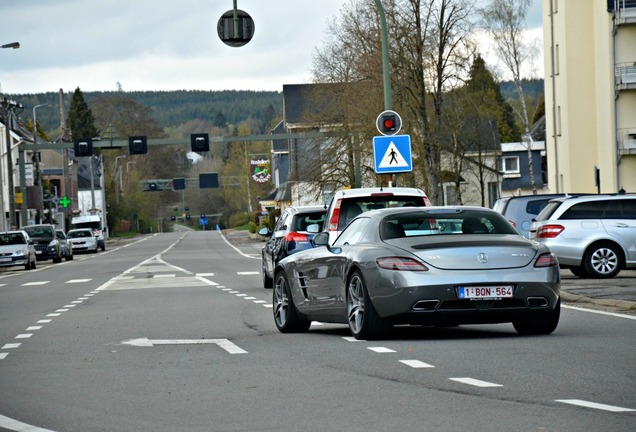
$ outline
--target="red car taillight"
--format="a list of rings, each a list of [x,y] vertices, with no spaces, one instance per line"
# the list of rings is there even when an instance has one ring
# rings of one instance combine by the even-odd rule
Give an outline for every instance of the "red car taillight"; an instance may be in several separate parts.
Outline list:
[[[385,257],[377,258],[376,261],[377,265],[382,268],[391,270],[408,271],[428,271],[429,269],[424,265],[420,262],[414,259],[406,257],[400,257],[394,256],[392,257]]]
[[[554,224],[556,225],[546,225],[539,227],[537,231],[536,238],[554,238],[558,236],[565,228],[563,226]]]
[[[559,265],[558,261],[554,253],[544,253],[539,256],[536,260],[533,267],[537,268],[557,266]]]
[[[288,243],[291,242],[307,242],[308,240],[306,235],[302,233],[296,232],[288,232],[290,233],[286,234],[285,239]]]
[[[335,204],[334,207],[333,213],[329,222],[328,231],[337,231],[338,229],[338,224],[340,212],[342,201],[342,199],[338,199]]]

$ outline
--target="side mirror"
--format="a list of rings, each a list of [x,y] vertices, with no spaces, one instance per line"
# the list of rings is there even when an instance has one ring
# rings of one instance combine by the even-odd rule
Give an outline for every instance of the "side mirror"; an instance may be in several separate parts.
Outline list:
[[[259,235],[264,236],[270,236],[271,234],[268,227],[262,227],[258,232]]]
[[[328,246],[329,242],[329,233],[324,231],[319,233],[314,236],[312,240],[311,239],[312,243],[315,247],[322,246]]]

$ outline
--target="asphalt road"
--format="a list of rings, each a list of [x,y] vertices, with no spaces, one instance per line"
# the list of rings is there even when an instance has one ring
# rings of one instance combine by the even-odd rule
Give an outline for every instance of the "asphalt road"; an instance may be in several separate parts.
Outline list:
[[[386,341],[352,341],[345,326],[313,324],[308,334],[284,335],[278,332],[272,319],[271,290],[262,289],[257,243],[240,240],[229,242],[217,232],[176,232],[145,237],[140,240],[110,245],[105,253],[76,257],[73,262],[41,266],[35,271],[0,272],[0,431],[70,432],[75,431],[354,431],[580,431],[584,430],[631,431],[636,423],[635,373],[636,320],[631,315],[565,308],[555,334],[541,337],[519,337],[510,324],[443,329],[400,327]]]

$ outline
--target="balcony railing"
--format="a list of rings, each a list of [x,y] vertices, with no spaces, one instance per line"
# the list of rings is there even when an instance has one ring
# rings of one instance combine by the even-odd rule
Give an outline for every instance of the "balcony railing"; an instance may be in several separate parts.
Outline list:
[[[632,154],[636,155],[636,127],[632,128],[627,128],[619,129],[617,135],[619,143],[619,154],[623,155],[627,155]]]
[[[630,63],[616,64],[615,69],[616,85],[621,89],[636,89],[636,62],[632,62]]]
[[[613,10],[615,11],[616,22],[618,25],[627,24],[636,24],[636,0],[614,0]],[[608,6],[613,7],[609,3]]]

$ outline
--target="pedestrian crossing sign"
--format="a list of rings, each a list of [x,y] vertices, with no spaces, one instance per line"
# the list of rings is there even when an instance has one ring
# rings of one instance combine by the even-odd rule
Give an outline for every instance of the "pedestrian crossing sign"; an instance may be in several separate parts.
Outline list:
[[[395,135],[391,136],[379,136],[373,137],[373,147],[375,167],[376,174],[384,174],[406,172],[411,172],[413,169],[412,163],[411,144],[410,135]]]

